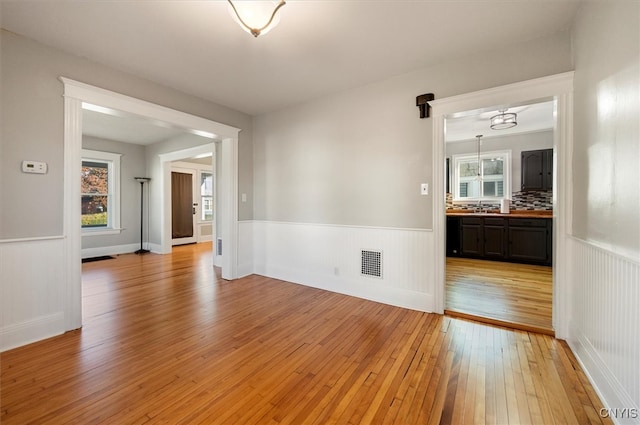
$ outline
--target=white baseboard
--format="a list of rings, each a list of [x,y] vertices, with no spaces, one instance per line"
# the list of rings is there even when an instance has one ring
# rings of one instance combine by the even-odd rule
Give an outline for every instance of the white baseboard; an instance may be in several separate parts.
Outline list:
[[[170,253],[172,248],[171,246],[169,247],[170,251],[168,252],[164,252],[161,244],[160,244],[149,243],[145,245],[147,249],[151,251],[152,253],[161,254],[166,254]]]
[[[342,294],[414,310],[428,312],[432,312],[433,300],[433,295],[401,288],[392,288],[378,283],[378,279],[372,279],[368,282],[330,275],[320,275],[306,272],[300,269],[276,267],[263,267],[259,266],[255,272],[260,275]]]
[[[50,315],[38,317],[27,321],[6,326],[0,329],[0,352],[4,351],[64,333],[64,312],[59,312]]]
[[[595,406],[599,409],[612,409],[612,412],[598,411],[598,413],[609,417],[615,424],[622,425],[640,424],[640,406],[635,405],[633,401],[593,346],[585,335],[576,329],[572,329],[573,338],[567,342],[599,397],[603,402],[604,406]]]
[[[128,244],[126,245],[118,245],[102,247],[90,248],[86,248],[82,249],[82,259],[104,256],[132,253],[140,248],[140,244]]]

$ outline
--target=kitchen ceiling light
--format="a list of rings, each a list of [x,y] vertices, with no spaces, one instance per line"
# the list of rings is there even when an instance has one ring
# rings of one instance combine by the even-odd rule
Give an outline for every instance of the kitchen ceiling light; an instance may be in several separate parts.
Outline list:
[[[511,128],[517,125],[517,115],[514,113],[506,113],[507,109],[502,109],[498,115],[491,117],[490,122],[490,128],[494,130],[501,130]]]
[[[229,12],[235,21],[247,32],[257,38],[260,34],[265,34],[277,25],[279,21],[279,17],[276,12],[287,3],[283,0],[278,2],[270,1],[265,1],[237,0],[235,4],[230,0],[228,0],[229,6]]]

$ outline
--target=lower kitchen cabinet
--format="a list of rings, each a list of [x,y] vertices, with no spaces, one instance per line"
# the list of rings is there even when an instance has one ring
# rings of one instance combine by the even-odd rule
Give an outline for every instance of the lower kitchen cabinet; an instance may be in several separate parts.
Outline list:
[[[461,256],[468,256],[477,257],[483,255],[483,242],[484,238],[483,236],[482,219],[475,217],[463,217],[461,221]]]
[[[507,252],[506,247],[506,231],[505,220],[501,218],[483,218],[483,229],[484,243],[483,256],[486,258],[494,258],[500,260],[504,259]]]
[[[515,219],[509,219],[508,230],[508,238],[509,242],[508,257],[509,261],[516,261],[551,264],[551,221],[547,219]]]
[[[552,220],[544,218],[518,218],[484,217],[475,215],[467,217],[447,217],[447,255],[474,258],[524,263],[551,265],[552,259]]]

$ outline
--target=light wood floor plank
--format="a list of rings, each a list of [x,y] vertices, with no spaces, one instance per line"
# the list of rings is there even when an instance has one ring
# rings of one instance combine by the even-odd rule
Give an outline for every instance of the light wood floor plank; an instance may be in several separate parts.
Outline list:
[[[446,312],[452,316],[471,318],[493,324],[504,325],[518,329],[534,331],[553,335],[552,318],[552,267],[462,258],[446,257]]]
[[[0,354],[0,421],[3,425],[24,424],[261,424],[414,424],[481,423],[494,424],[519,423],[611,423],[597,414],[602,405],[566,344],[546,335],[489,326],[475,322],[399,308],[259,276],[251,276],[231,282],[222,280],[212,265],[211,245],[178,246],[171,255],[123,255],[111,260],[83,264],[84,328]]]

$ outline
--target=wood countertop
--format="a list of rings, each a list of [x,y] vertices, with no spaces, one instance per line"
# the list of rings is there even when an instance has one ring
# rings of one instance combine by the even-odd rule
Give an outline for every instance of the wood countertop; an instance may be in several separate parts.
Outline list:
[[[500,213],[499,210],[489,210],[489,212],[477,213],[469,210],[451,209],[446,211],[446,216],[478,216],[482,217],[487,216],[487,217],[520,218],[553,218],[553,211],[547,210],[518,210],[505,214]]]

